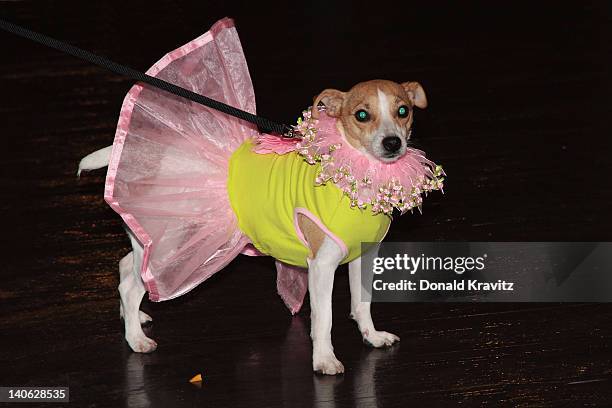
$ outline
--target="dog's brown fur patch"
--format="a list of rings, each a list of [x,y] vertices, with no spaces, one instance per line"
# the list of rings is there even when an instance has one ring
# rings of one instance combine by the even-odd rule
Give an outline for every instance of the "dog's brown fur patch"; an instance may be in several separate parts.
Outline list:
[[[326,235],[324,231],[318,226],[312,220],[306,216],[301,213],[297,215],[297,221],[298,225],[304,236],[308,244],[310,249],[310,253],[309,258],[313,260],[316,256],[321,246]]]

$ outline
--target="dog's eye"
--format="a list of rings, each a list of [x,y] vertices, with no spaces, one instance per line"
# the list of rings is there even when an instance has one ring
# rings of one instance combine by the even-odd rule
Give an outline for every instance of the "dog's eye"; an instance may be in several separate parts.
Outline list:
[[[362,109],[360,110],[358,110],[355,114],[355,118],[360,122],[365,122],[369,120],[370,118],[370,116],[368,112]]]
[[[409,112],[409,110],[407,106],[403,105],[398,108],[398,116],[401,118],[405,118],[408,116]]]

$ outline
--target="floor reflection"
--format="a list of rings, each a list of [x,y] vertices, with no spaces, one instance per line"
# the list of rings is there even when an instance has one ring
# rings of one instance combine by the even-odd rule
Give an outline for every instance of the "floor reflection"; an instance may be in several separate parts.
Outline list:
[[[146,361],[150,356],[144,354],[136,353],[129,351],[129,355],[127,356],[125,368],[125,380],[126,378],[125,393],[126,397],[125,402],[125,406],[138,408],[143,407],[148,407],[151,405],[151,401],[147,392],[147,388],[145,382],[145,378],[144,369]]]
[[[399,352],[400,344],[396,344],[392,347],[387,349],[373,349],[365,346],[361,354],[358,364],[355,368],[353,378],[353,384],[352,389],[355,406],[363,406],[379,408],[378,397],[382,384],[377,383],[377,379],[381,377],[378,373],[379,367],[384,366],[386,361],[391,360]]]
[[[312,377],[312,390],[304,389],[308,383],[303,381],[296,381],[295,377],[290,374],[307,367],[310,372],[312,364],[312,350],[309,333],[309,325],[302,316],[296,316],[292,320],[281,348],[281,378],[283,389],[283,406],[294,408],[296,395],[300,395],[304,398],[301,402],[305,405],[321,408],[332,408],[336,406],[336,402],[350,400],[353,406],[359,406],[378,407],[377,393],[381,387],[376,382],[378,367],[386,361],[392,358],[399,350],[399,344],[390,349],[373,349],[363,346],[359,359],[353,367],[346,365],[348,371],[344,375],[336,376],[326,376],[309,373]],[[307,402],[307,396],[312,396],[312,401]]]
[[[125,346],[125,364],[124,405],[130,407],[168,406],[179,394],[183,402],[175,406],[190,406],[196,403],[211,404],[240,402],[255,406],[267,406],[331,408],[348,405],[360,407],[378,407],[385,384],[377,380],[384,377],[380,367],[391,366],[390,362],[399,350],[399,345],[389,349],[372,349],[360,344],[357,332],[350,340],[356,342],[347,349],[345,340],[342,353],[347,371],[344,375],[334,376],[315,375],[312,371],[312,348],[309,332],[309,320],[297,315],[291,319],[284,337],[272,336],[278,343],[274,344],[274,340],[226,344],[215,344],[200,355],[194,356],[188,352],[179,354],[160,350],[153,354],[147,355],[133,353]],[[189,383],[185,370],[180,366],[189,367],[192,358],[205,362],[192,364],[206,367],[204,372],[205,380],[200,388]]]

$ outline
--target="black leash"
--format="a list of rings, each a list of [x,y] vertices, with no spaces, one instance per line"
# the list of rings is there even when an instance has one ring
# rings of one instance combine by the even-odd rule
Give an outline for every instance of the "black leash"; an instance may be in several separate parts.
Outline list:
[[[6,31],[84,60],[110,71],[137,81],[142,82],[205,106],[257,125],[260,132],[274,134],[290,138],[300,136],[291,126],[272,121],[264,117],[253,114],[193,92],[163,80],[114,62],[106,58],[39,33],[24,28],[0,19],[0,28]]]

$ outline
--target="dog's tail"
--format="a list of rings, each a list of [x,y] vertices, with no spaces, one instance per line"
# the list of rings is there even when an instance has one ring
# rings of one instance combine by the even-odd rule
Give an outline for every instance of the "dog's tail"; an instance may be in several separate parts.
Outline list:
[[[96,151],[82,158],[79,164],[77,174],[79,178],[82,171],[88,171],[97,169],[102,168],[108,166],[112,149],[112,146],[109,146],[102,149]]]

